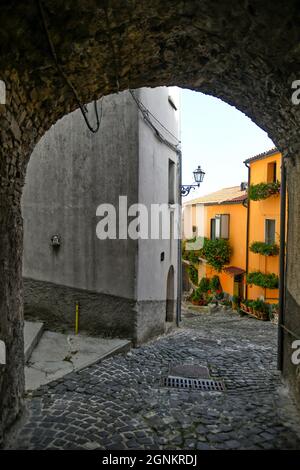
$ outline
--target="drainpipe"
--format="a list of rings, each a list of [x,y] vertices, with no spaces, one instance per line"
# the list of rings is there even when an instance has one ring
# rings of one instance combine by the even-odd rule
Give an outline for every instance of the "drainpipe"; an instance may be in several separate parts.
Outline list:
[[[249,260],[249,241],[250,221],[250,200],[248,196],[247,201],[247,216],[246,237],[246,275],[248,274]],[[249,164],[245,162],[245,165],[248,169],[248,195],[249,193],[251,174],[250,166]],[[245,299],[248,299],[248,285],[246,281],[245,290]]]
[[[285,249],[286,227],[286,170],[284,162],[284,159],[282,159],[281,168],[281,178],[280,201],[280,244],[279,267],[279,307],[278,330],[278,355],[277,366],[278,370],[283,371],[283,355],[284,337],[285,311],[284,313],[285,305],[285,262],[286,258]]]
[[[182,212],[181,214],[182,206],[182,198],[180,189],[182,184],[182,156],[181,149],[177,151],[179,171],[178,172],[179,184],[177,185],[178,189],[178,201],[180,210],[179,214],[178,229],[179,230],[178,237],[178,261],[177,266],[178,264],[177,283],[177,296],[176,317],[176,324],[178,328],[181,320],[181,313],[182,291],[182,267],[181,254],[182,250],[181,233],[181,228]]]

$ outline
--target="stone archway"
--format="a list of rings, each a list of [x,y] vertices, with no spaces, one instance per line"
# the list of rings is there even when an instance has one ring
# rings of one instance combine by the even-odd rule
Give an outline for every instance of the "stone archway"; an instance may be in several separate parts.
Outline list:
[[[175,309],[175,286],[174,267],[170,266],[168,273],[167,279],[166,300],[166,322],[172,322],[174,321]]]
[[[27,163],[34,147],[45,131],[61,117],[78,107],[78,101],[86,103],[103,95],[129,88],[164,85],[176,85],[214,95],[237,107],[268,133],[286,159],[289,194],[289,222],[286,319],[292,318],[291,330],[299,330],[300,304],[299,294],[300,274],[296,268],[299,264],[300,229],[299,224],[300,202],[297,187],[300,174],[299,141],[300,107],[291,103],[292,83],[299,78],[299,30],[300,14],[297,1],[266,0],[224,1],[212,4],[209,0],[173,0],[149,2],[145,0],[87,0],[73,1],[43,0],[32,2],[23,0],[10,2],[1,7],[1,48],[0,80],[5,81],[7,96],[6,105],[0,105],[0,310],[0,339],[5,339],[7,351],[7,366],[0,366],[0,421],[4,429],[13,422],[21,409],[24,384],[23,372],[22,251],[22,219],[20,209],[20,201]],[[45,29],[45,23],[51,40],[50,45]],[[43,3],[44,25],[40,8]]]

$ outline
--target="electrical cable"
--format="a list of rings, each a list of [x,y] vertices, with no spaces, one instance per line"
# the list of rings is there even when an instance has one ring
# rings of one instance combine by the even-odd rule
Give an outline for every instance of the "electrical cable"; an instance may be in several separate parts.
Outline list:
[[[180,143],[180,141],[156,118],[153,115],[140,100],[139,101],[132,90],[129,90],[131,95],[138,107],[141,112],[146,123],[153,131],[156,136],[159,140],[170,148],[175,152],[177,153],[181,153],[181,151],[179,147]],[[152,122],[150,118],[149,117],[150,114],[160,125],[163,128],[177,141],[177,145],[171,142],[162,135],[161,133]]]
[[[96,126],[97,127],[93,128],[88,119],[87,114],[88,113],[87,106],[82,104],[76,90],[59,63],[55,49],[47,25],[45,14],[41,0],[37,0],[38,7],[42,22],[43,26],[51,53],[57,69],[60,74],[68,86],[71,90],[80,109],[85,121],[88,128],[92,133],[98,132],[101,123],[102,113],[102,103],[101,106],[101,118],[99,119],[97,104],[97,100],[94,100],[94,108],[96,119]]]
[[[168,134],[173,138],[180,143],[179,139],[168,129],[164,126],[154,114],[152,114],[150,110],[137,98],[132,90],[130,90],[130,92],[134,99],[139,105],[146,114],[151,116]]]
[[[151,112],[137,97],[135,97],[137,101],[139,101],[140,106],[144,109],[146,113],[152,117],[165,131],[173,138],[179,142],[180,142],[176,136],[159,121],[159,119],[153,114]],[[133,93],[132,91],[131,89],[131,93]]]

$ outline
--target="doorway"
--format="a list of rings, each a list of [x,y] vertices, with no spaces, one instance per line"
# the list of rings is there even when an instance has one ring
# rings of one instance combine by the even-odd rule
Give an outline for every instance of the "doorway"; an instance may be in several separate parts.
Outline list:
[[[166,322],[173,322],[174,320],[175,308],[175,303],[174,294],[175,290],[174,281],[174,267],[170,266],[167,279],[167,285],[166,306]]]

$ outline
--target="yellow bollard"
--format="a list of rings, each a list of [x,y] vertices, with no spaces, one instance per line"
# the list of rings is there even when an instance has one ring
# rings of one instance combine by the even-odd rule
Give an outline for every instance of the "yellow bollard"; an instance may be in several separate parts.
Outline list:
[[[79,303],[77,302],[76,301],[75,317],[75,335],[77,335],[79,330]]]

